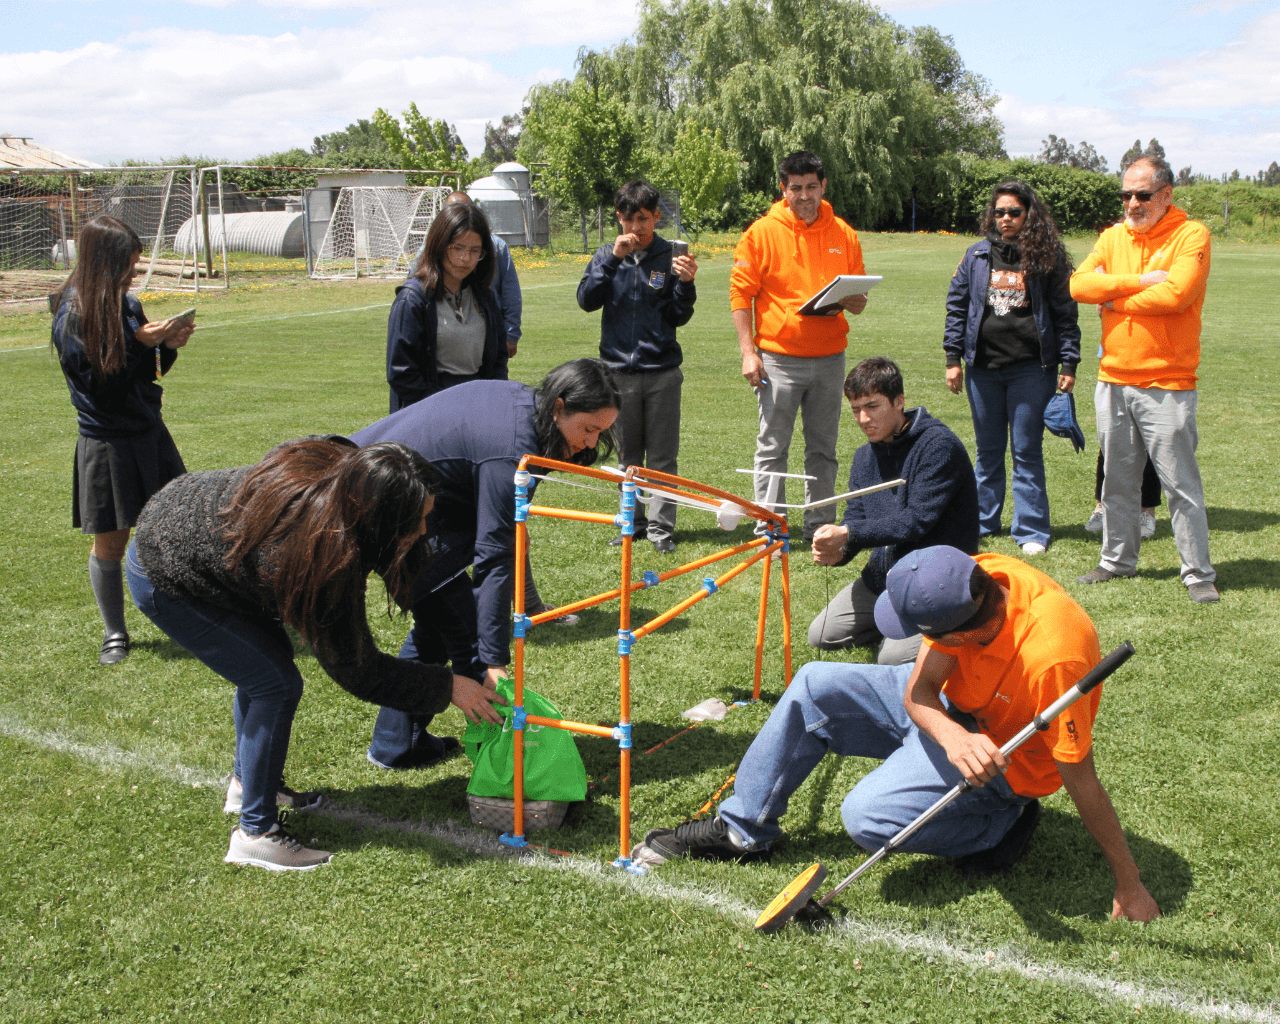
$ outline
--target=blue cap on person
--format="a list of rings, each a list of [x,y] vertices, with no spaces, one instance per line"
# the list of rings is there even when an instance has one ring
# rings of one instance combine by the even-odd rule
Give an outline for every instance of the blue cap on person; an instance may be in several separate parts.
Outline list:
[[[893,639],[904,639],[917,633],[940,634],[948,632],[967,621],[978,611],[979,605],[970,595],[970,579],[977,564],[970,556],[951,546],[939,545],[910,552],[895,564],[887,575],[886,590],[878,597],[874,610],[875,625],[884,636]]]

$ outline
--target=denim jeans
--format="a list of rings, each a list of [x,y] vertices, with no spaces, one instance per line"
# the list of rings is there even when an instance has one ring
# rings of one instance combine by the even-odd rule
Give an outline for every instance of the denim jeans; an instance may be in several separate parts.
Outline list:
[[[155,588],[139,564],[132,542],[127,550],[125,570],[135,606],[164,633],[235,687],[234,717],[236,741],[236,773],[243,787],[240,827],[247,834],[259,834],[270,829],[277,819],[276,791],[283,774],[295,712],[303,692],[303,679],[295,663],[291,638],[279,623],[265,615],[251,618],[207,603],[178,600]]]
[[[977,454],[975,465],[979,505],[979,528],[981,536],[999,534],[1006,491],[1005,451],[1012,446],[1014,511],[1009,534],[1018,545],[1033,542],[1049,545],[1050,524],[1042,446],[1045,408],[1057,387],[1056,367],[1042,367],[1037,360],[1029,360],[994,369],[966,368],[965,381],[974,425]]]
[[[865,776],[843,800],[842,817],[846,830],[860,847],[876,851],[962,779],[939,745],[916,727],[902,703],[912,666],[879,666],[812,661],[801,668],[748,750],[737,770],[734,795],[719,806],[718,815],[752,847],[766,846],[781,834],[777,821],[787,812],[788,800],[828,752],[881,759],[883,763]],[[1013,793],[1002,775],[961,795],[899,848],[906,851],[956,857],[994,847],[1015,823],[1028,799]],[[953,710],[951,716],[971,731],[977,731],[972,717]]]

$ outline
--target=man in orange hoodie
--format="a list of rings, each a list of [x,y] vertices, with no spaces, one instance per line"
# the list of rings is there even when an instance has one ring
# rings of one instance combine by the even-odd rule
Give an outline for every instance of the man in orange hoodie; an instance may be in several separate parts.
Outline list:
[[[1124,172],[1120,196],[1125,205],[1125,221],[1104,231],[1069,283],[1073,299],[1102,307],[1102,354],[1095,396],[1098,437],[1106,468],[1101,497],[1104,526],[1101,563],[1077,582],[1092,584],[1135,575],[1140,542],[1139,490],[1146,457],[1150,457],[1169,501],[1173,531],[1182,562],[1181,577],[1193,602],[1208,603],[1219,601],[1209,555],[1207,519],[1202,482],[1195,454],[1198,439],[1196,417],[1201,314],[1210,267],[1210,231],[1172,204],[1173,172],[1165,160],[1144,155]]]
[[[730,284],[732,314],[742,353],[742,375],[758,395],[760,423],[754,460],[756,502],[773,506],[785,501],[784,475],[797,412],[802,413],[805,444],[805,472],[814,479],[806,481],[805,503],[833,496],[838,463],[836,452],[845,368],[847,322],[843,312],[832,316],[799,316],[798,308],[839,274],[865,274],[860,245],[855,231],[837,216],[824,198],[826,183],[821,159],[805,150],[789,154],[778,166],[783,199],[746,229],[736,248]],[[835,521],[835,505],[804,512],[803,538],[810,542],[818,526]],[[841,302],[844,311],[856,315],[866,307],[866,295],[848,297]]]

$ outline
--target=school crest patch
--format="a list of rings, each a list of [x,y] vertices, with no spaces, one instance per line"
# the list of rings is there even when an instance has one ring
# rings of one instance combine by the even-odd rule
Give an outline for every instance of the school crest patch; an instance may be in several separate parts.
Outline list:
[[[655,289],[661,289],[665,281],[665,273],[660,271],[652,271],[649,278],[649,286]]]

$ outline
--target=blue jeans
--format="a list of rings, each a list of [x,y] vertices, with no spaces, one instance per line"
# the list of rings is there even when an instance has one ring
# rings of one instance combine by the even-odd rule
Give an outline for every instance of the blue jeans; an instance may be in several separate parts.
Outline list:
[[[978,495],[980,536],[999,534],[1006,491],[1005,451],[1012,442],[1014,512],[1009,533],[1018,545],[1035,542],[1048,546],[1050,538],[1050,521],[1042,448],[1045,409],[1057,387],[1056,367],[1043,367],[1037,360],[1029,360],[994,369],[966,368],[965,380],[975,431],[977,454],[975,465]]]
[[[251,618],[207,603],[178,600],[155,588],[138,562],[132,542],[127,551],[125,567],[129,588],[137,608],[164,633],[235,687],[234,717],[236,741],[236,774],[243,786],[240,828],[247,834],[259,834],[270,829],[277,819],[276,791],[283,774],[295,712],[305,685],[294,661],[293,644],[283,627],[266,615]]]
[[[828,752],[881,759],[883,763],[864,777],[844,799],[841,810],[845,829],[861,848],[876,851],[962,779],[939,745],[916,727],[905,711],[903,697],[913,667],[811,662],[802,667],[748,750],[737,770],[734,795],[719,806],[718,815],[752,847],[766,846],[781,834],[777,821],[786,813],[789,799]],[[1015,823],[1028,799],[1013,793],[1002,775],[960,796],[899,848],[906,851],[956,857],[994,847]],[[951,715],[971,731],[977,731],[971,717],[953,710]]]

